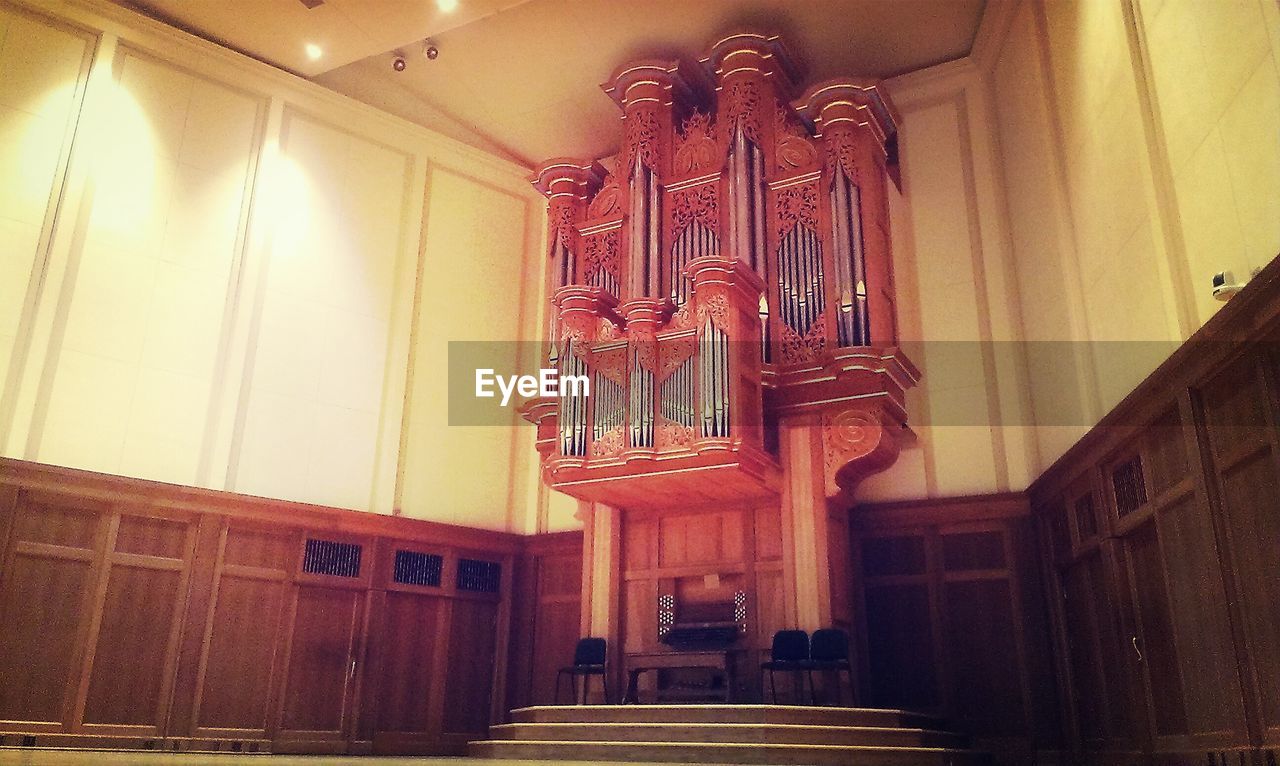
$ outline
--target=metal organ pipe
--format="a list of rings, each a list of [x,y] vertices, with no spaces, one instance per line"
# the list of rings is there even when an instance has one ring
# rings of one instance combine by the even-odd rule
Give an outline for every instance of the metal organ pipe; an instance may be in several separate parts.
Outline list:
[[[645,296],[660,296],[659,245],[660,240],[659,231],[660,216],[659,211],[660,197],[656,177],[652,170],[645,167],[645,180],[648,204],[645,210],[647,229],[644,258],[645,262],[646,288]]]
[[[727,437],[729,433],[729,368],[727,335],[708,319],[703,326],[698,343],[702,418],[701,435],[705,437]]]
[[[750,211],[752,240],[751,245],[751,264],[757,275],[763,280],[765,279],[764,249],[765,245],[765,219],[763,154],[757,146],[750,144],[751,170],[749,181],[752,195]]]
[[[629,413],[630,447],[654,447],[654,411],[655,405],[653,373],[640,364],[639,349],[632,349],[630,369],[630,388]]]
[[[672,255],[670,261],[670,297],[677,306],[683,305],[688,300],[689,288],[683,274],[684,269],[690,261],[700,257],[718,254],[719,248],[718,241],[713,231],[695,219],[683,229],[672,246]]]
[[[567,456],[586,456],[587,417],[586,397],[573,395],[572,387],[567,386],[562,389],[558,406],[561,453]],[[560,358],[559,372],[561,376],[584,376],[588,374],[586,364],[576,353],[573,341],[567,341],[564,354]]]
[[[833,179],[830,197],[840,302],[837,313],[838,331],[838,342],[840,346],[863,345],[869,343],[869,319],[867,311],[864,252],[861,227],[860,191],[841,169],[837,168]]]

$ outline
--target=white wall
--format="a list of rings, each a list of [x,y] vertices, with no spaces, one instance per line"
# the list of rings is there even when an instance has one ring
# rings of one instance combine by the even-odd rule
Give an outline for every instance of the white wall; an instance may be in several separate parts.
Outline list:
[[[1280,7],[1272,0],[1120,0],[1116,2],[999,0],[990,4],[975,55],[989,92],[998,133],[1023,330],[1028,341],[1065,340],[1061,345],[1033,345],[1027,357],[1037,429],[1040,471],[1044,469],[1223,305],[1210,295],[1211,275],[1228,268],[1241,280],[1280,253]]]
[[[0,443],[8,456],[189,485],[493,528],[524,529],[537,514],[523,449],[532,429],[431,430],[446,421],[444,340],[466,325],[472,339],[520,340],[536,328],[537,292],[523,288],[536,270],[542,202],[526,183],[527,170],[105,3],[71,4],[36,0],[16,6],[0,2],[0,402]]]
[[[889,470],[865,480],[857,492],[860,502],[952,496],[1023,489],[1033,478],[1034,449],[1021,348],[1020,308],[1009,252],[1002,193],[988,109],[978,70],[967,60],[900,77],[887,83],[902,118],[899,142],[903,195],[891,194],[893,252],[902,344],[924,374],[920,387],[909,394],[909,416],[917,439]]]

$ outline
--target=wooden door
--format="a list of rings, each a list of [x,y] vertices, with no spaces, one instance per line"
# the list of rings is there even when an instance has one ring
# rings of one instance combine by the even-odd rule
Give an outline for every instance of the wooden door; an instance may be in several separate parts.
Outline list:
[[[486,733],[490,718],[495,664],[496,632],[499,605],[496,601],[485,598],[459,597],[451,601],[449,646],[446,658],[445,705],[442,724],[442,734],[447,744],[458,744]]]
[[[268,739],[273,709],[271,694],[281,673],[281,654],[291,588],[288,578],[299,535],[271,528],[234,525],[225,530],[220,541],[221,548],[214,574],[213,591],[204,629],[206,634],[196,687],[195,736],[252,739]]]
[[[97,583],[96,604],[88,644],[87,671],[83,680],[80,731],[86,733],[156,737],[165,735],[186,599],[189,568],[194,546],[195,526],[194,519],[153,517],[124,513],[111,518],[104,561],[104,575]]]
[[[23,491],[11,503],[10,534],[0,573],[0,611],[5,629],[0,630],[0,727],[29,731],[66,732],[73,727],[73,709],[78,692],[85,638],[88,631],[101,550],[107,527],[104,509],[69,504],[65,498],[44,497]]]
[[[439,668],[450,660],[444,653],[448,643],[440,634],[444,621],[446,598],[393,590],[385,593],[381,600],[375,634],[377,638],[375,681],[378,697],[371,703],[374,707],[373,748],[378,753],[422,752],[428,749],[438,727],[442,679]]]
[[[352,729],[358,660],[366,595],[363,589],[332,587],[304,584],[296,587],[293,599],[289,646],[278,727],[274,749],[285,752],[340,752],[345,750],[344,740]]]
[[[1254,735],[1266,747],[1280,746],[1280,635],[1280,567],[1276,564],[1280,545],[1280,404],[1280,362],[1248,355],[1236,361],[1202,388],[1199,395],[1211,488],[1220,508],[1224,554],[1233,577],[1228,585],[1235,596],[1232,604],[1239,632],[1248,711],[1253,720]]]

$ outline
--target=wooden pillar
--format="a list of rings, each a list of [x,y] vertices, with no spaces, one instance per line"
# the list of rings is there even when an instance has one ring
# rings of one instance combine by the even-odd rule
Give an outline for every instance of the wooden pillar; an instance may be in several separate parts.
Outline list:
[[[787,589],[792,597],[788,605],[789,617],[798,628],[810,631],[830,626],[832,617],[826,488],[820,428],[810,417],[793,417],[781,423],[780,443],[785,485],[782,500],[782,515]]]
[[[620,700],[621,688],[622,639],[621,632],[621,509],[597,503],[579,501],[579,516],[584,524],[583,579],[583,594],[581,616],[581,636],[605,638],[608,642],[609,684],[611,696],[610,703]],[[596,689],[592,697],[597,699],[602,690]]]

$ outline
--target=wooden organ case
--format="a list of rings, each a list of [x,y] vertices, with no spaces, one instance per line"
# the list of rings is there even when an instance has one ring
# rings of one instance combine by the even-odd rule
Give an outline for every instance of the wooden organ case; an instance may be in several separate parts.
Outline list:
[[[548,198],[547,275],[550,300],[550,362],[564,375],[588,376],[591,396],[533,400],[522,411],[537,426],[544,481],[578,500],[586,531],[582,634],[609,637],[615,670],[626,655],[661,651],[662,620],[693,605],[744,601],[743,639],[734,644],[751,667],[779,628],[850,627],[848,509],[858,480],[893,463],[904,440],[910,439],[904,395],[921,374],[897,347],[887,185],[895,178],[897,115],[882,85],[871,79],[826,80],[800,93],[794,64],[775,36],[739,33],[717,42],[695,67],[676,61],[641,61],[620,67],[602,87],[623,112],[620,151],[603,160],[557,158],[542,165],[532,182]]]

